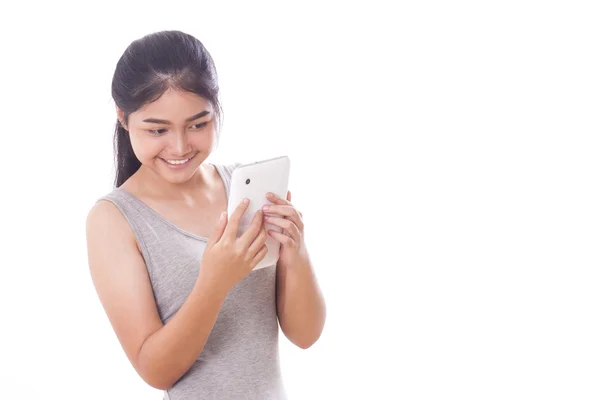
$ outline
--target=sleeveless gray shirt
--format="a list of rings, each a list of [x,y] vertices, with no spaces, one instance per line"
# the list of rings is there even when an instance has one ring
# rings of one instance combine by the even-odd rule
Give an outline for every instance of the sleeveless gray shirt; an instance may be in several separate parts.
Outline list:
[[[279,325],[276,310],[275,276],[276,266],[272,265],[252,272],[235,286],[228,293],[211,332],[202,351],[189,370],[168,390],[164,391],[163,400],[196,400],[205,399],[286,400],[286,395],[280,370],[278,346]],[[131,227],[139,244],[148,272],[160,318],[165,325],[181,307],[191,292],[198,277],[201,259],[208,239],[185,231],[168,221],[147,205],[123,189],[117,188],[99,200],[111,201],[122,213]],[[224,183],[228,200],[231,174],[240,163],[230,164],[214,164]]]

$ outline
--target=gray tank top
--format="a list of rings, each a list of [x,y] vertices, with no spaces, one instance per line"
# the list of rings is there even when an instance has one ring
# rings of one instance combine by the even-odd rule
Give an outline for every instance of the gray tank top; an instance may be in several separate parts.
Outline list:
[[[278,346],[279,325],[276,312],[275,283],[275,264],[252,272],[235,286],[228,293],[211,332],[201,353],[191,367],[172,388],[164,392],[164,400],[234,399],[257,400],[283,400],[287,399],[281,376]],[[122,213],[131,227],[139,244],[148,272],[160,318],[165,325],[181,307],[192,290],[199,274],[200,261],[208,239],[185,231],[168,221],[147,205],[123,189],[117,188],[99,200],[111,201]],[[231,174],[240,163],[230,164],[214,164],[224,183],[228,200]]]

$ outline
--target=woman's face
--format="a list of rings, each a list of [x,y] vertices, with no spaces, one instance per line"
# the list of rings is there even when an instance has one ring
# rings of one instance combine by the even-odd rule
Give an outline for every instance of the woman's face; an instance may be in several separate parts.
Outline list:
[[[209,155],[213,149],[216,131],[214,110],[211,104],[205,99],[192,93],[169,89],[156,101],[145,106],[130,115],[126,125],[129,132],[131,143],[135,154],[143,166],[151,170],[164,179],[171,183],[182,183],[191,179],[201,164]]]

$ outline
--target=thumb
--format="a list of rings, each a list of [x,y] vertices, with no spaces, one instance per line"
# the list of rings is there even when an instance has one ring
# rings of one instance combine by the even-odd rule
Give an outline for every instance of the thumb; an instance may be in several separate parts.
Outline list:
[[[227,212],[222,212],[216,225],[207,243],[207,247],[209,248],[215,245],[222,237],[224,232],[227,225]]]

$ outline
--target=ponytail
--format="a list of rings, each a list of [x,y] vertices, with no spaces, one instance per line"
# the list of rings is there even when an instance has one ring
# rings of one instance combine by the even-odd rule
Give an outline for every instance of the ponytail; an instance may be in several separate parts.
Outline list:
[[[115,187],[119,187],[128,179],[140,168],[141,164],[135,155],[132,147],[128,131],[117,121],[115,131],[114,142],[115,164],[116,175],[114,183]]]

